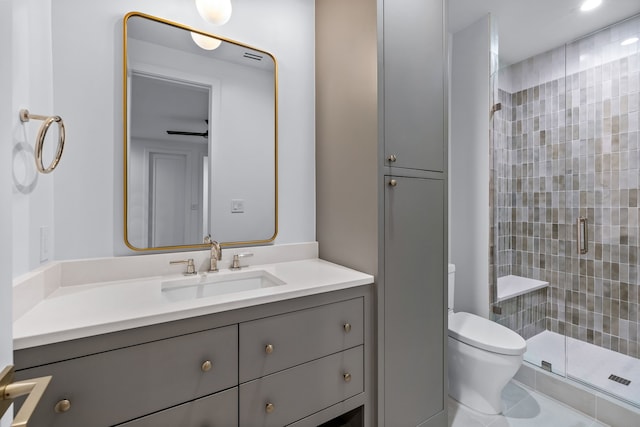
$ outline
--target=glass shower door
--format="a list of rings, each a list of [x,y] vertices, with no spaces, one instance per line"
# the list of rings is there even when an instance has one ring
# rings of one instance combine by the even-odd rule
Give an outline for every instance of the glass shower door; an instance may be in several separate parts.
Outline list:
[[[496,299],[502,313],[496,320],[521,334],[528,341],[525,361],[560,375],[565,375],[565,288],[567,284],[565,269],[565,245],[567,229],[564,210],[567,204],[565,117],[566,94],[565,87],[565,51],[563,46],[501,69],[498,80],[498,99],[502,107],[493,117],[493,137],[495,237],[494,257],[499,289],[506,280],[534,284],[523,293],[507,300]]]
[[[564,219],[567,237],[564,244],[567,286],[565,293],[567,376],[640,406],[639,318],[638,313],[639,294],[638,261],[639,238],[638,213],[640,165],[638,133],[640,102],[640,55],[637,42],[630,42],[640,34],[640,18],[636,17],[566,45],[566,206]]]

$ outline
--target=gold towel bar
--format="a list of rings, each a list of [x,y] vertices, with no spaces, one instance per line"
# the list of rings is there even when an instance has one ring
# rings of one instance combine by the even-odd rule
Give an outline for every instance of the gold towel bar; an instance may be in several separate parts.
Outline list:
[[[30,119],[43,120],[44,122],[41,126],[38,133],[35,150],[36,164],[38,171],[44,174],[47,174],[53,171],[57,166],[61,158],[64,146],[65,138],[65,129],[63,119],[59,116],[45,116],[30,114],[27,109],[22,109],[20,112],[20,120],[27,123]],[[46,134],[50,126],[55,121],[58,125],[59,135],[58,144],[55,156],[50,165],[45,168],[42,159],[42,151]]]
[[[13,381],[14,369],[14,365],[8,365],[0,373],[0,417],[2,417],[13,401],[17,397],[26,395],[28,396],[12,422],[11,427],[26,427],[30,425],[29,420],[52,378],[51,376],[42,377],[34,379],[15,382]]]

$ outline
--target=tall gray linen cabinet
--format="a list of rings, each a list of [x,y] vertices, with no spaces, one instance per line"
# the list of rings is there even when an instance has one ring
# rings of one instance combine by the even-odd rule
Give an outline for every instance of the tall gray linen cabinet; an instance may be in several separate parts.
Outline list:
[[[447,96],[446,0],[318,0],[316,4],[316,121],[317,235],[321,258],[375,275],[376,316],[376,366],[370,367],[375,373],[377,392],[372,400],[373,410],[365,411],[365,424],[369,426],[447,426],[447,378],[446,374],[447,322]]]

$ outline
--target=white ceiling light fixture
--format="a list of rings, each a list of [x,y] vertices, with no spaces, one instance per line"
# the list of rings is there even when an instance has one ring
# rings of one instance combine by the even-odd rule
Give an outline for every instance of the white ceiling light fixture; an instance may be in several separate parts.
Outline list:
[[[596,8],[601,5],[602,1],[603,0],[585,0],[580,7],[580,10],[584,12],[590,11]]]
[[[205,20],[216,25],[222,25],[228,22],[232,13],[232,9],[231,0],[195,0],[196,7],[201,17]]]
[[[219,47],[221,43],[221,40],[208,36],[193,32],[191,32],[191,36],[194,42],[201,48],[205,50],[213,50]]]
[[[630,37],[621,42],[621,46],[626,46],[631,45],[638,42],[640,38],[636,37]]]

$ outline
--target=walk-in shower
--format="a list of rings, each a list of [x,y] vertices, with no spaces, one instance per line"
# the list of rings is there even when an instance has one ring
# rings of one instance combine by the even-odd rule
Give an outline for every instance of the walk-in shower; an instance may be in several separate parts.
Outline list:
[[[525,360],[551,372],[580,382],[640,407],[640,277],[639,273],[640,153],[640,16],[636,16],[544,53],[500,69],[493,77],[492,142],[492,282],[495,286],[491,296],[494,320],[519,332],[529,342]]]

